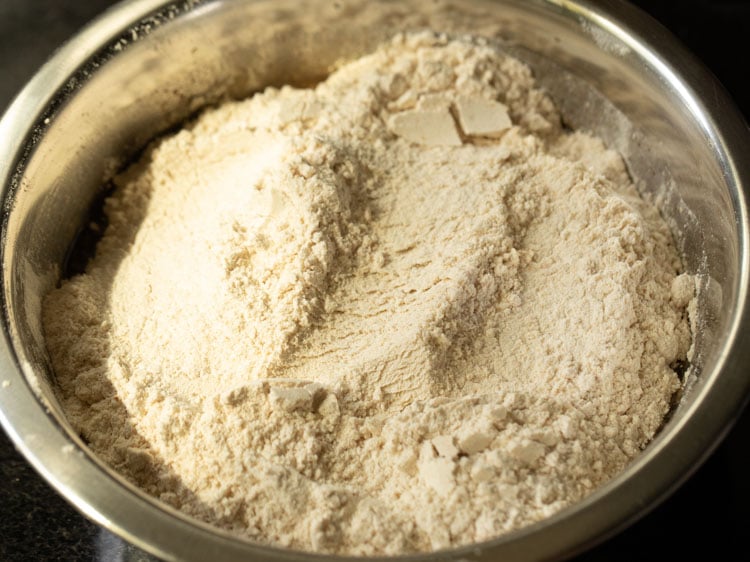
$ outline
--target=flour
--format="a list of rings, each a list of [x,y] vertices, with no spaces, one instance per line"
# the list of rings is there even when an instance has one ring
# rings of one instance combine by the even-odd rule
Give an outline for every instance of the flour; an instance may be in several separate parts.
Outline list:
[[[422,33],[397,37],[370,55],[342,66],[314,89],[271,88],[248,99],[209,110],[181,131],[154,144],[140,162],[116,178],[117,189],[104,206],[109,225],[85,274],[68,279],[45,298],[43,316],[48,346],[68,418],[97,454],[148,493],[193,516],[262,543],[330,553],[370,555],[432,550],[484,540],[544,518],[577,501],[621,471],[651,439],[663,421],[680,381],[672,366],[686,360],[691,340],[687,310],[693,295],[693,278],[684,274],[670,234],[655,208],[639,198],[619,157],[587,134],[564,132],[555,106],[535,85],[529,69],[481,40]]]

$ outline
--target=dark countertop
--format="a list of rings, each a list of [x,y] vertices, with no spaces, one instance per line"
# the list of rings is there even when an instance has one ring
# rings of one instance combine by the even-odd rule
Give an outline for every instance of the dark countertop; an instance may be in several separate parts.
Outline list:
[[[694,476],[669,499],[627,530],[578,558],[577,562],[652,560],[747,560],[750,556],[745,548],[750,521],[750,413],[746,411],[723,443]],[[153,558],[92,523],[82,516],[46,484],[14,448],[5,434],[0,430],[0,562],[39,561],[154,562]],[[746,116],[750,116],[750,76],[746,64],[750,34],[750,2],[741,0],[636,0],[637,4],[652,14],[688,45],[724,83]],[[0,108],[4,108],[13,96],[57,46],[89,20],[112,4],[112,0],[0,0]]]

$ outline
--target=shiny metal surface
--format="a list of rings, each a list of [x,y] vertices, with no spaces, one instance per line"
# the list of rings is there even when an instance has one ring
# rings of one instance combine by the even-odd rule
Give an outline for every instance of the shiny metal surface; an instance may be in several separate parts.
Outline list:
[[[0,421],[27,458],[59,491],[100,524],[165,559],[224,560],[307,560],[321,557],[251,545],[190,520],[146,497],[93,458],[65,421],[56,399],[39,323],[40,299],[56,282],[70,244],[81,227],[106,175],[133,156],[149,139],[222,96],[240,97],[269,84],[305,84],[319,79],[338,59],[356,56],[397,30],[429,26],[440,30],[501,36],[508,49],[531,64],[572,125],[593,129],[624,154],[643,191],[656,197],[675,230],[689,270],[701,274],[701,328],[692,380],[667,426],[629,470],[580,504],[528,529],[473,547],[408,559],[461,560],[533,560],[565,557],[606,536],[670,492],[709,452],[741,408],[750,387],[747,294],[749,260],[747,202],[744,190],[750,180],[748,129],[718,84],[654,22],[622,1],[580,2],[534,0],[395,2],[288,0],[177,2],[136,0],[113,8],[56,54],[18,97],[0,123],[0,175],[3,179],[2,270],[5,337],[0,345]],[[376,9],[385,10],[390,17],[376,21]]]

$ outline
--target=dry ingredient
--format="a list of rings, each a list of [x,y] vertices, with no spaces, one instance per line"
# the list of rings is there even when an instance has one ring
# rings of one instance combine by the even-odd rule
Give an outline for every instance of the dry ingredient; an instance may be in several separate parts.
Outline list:
[[[672,366],[687,359],[691,342],[687,311],[694,280],[683,273],[668,229],[653,206],[639,198],[619,156],[590,135],[566,132],[550,99],[535,86],[530,70],[482,39],[425,33],[399,35],[374,53],[340,67],[314,89],[271,88],[246,100],[210,109],[179,132],[154,144],[141,161],[116,178],[117,189],[104,205],[109,224],[85,273],[67,280],[46,297],[43,313],[48,346],[67,416],[96,453],[147,492],[193,516],[260,542],[324,552],[367,555],[425,551],[484,540],[539,520],[582,498],[619,472],[658,431],[680,382]]]

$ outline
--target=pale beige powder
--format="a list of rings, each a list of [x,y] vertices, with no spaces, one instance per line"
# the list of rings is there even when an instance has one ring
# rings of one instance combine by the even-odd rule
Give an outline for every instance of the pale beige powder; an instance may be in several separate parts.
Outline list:
[[[670,233],[654,208],[639,198],[618,156],[584,133],[565,133],[553,104],[534,84],[529,69],[478,39],[456,39],[426,33],[397,37],[373,54],[343,66],[313,90],[276,89],[208,111],[184,130],[156,144],[140,162],[117,179],[118,190],[105,203],[109,225],[85,274],[66,281],[44,300],[44,326],[67,414],[95,452],[149,493],[189,514],[260,542],[325,552],[373,555],[429,550],[480,541],[539,520],[579,500],[619,472],[642,449],[662,423],[680,381],[671,366],[686,359],[691,340],[686,307],[692,296],[692,278],[683,275]]]

